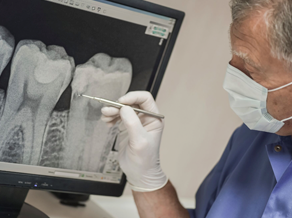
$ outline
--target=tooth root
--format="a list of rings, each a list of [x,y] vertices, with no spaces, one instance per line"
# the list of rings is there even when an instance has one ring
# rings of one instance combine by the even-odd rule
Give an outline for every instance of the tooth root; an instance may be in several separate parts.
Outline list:
[[[104,54],[97,54],[86,63],[82,65],[77,66],[72,83],[72,96],[67,135],[67,145],[64,153],[71,159],[65,157],[64,167],[72,169],[81,170],[98,171],[99,161],[104,148],[107,144],[107,139],[110,129],[100,120],[101,114],[101,109],[103,105],[96,101],[89,99],[76,96],[76,93],[106,98],[114,101],[126,93],[130,85],[132,77],[132,67],[130,62],[124,58],[116,59]],[[127,69],[127,71],[121,69]]]
[[[32,148],[26,148],[30,146],[25,143],[25,151],[30,153],[29,165],[37,165],[39,161],[44,132],[51,113],[61,95],[69,84],[72,76],[72,72],[74,68],[74,62],[72,58],[67,56],[64,49],[56,46],[49,46],[48,48],[40,41],[25,40],[18,43],[12,62],[11,71],[6,101],[2,117],[0,123],[0,131],[4,136],[0,136],[0,144],[7,133],[5,129],[7,125],[17,126],[20,121],[15,118],[22,107],[31,112],[31,120],[33,128],[33,132],[29,133],[33,136]]]
[[[52,114],[47,126],[44,138],[44,141],[43,148],[39,165],[42,166],[58,168],[60,167],[60,164],[63,157],[63,152],[65,145],[65,131],[67,126],[68,118],[69,111],[61,111],[63,112],[54,111]]]
[[[1,26],[0,27],[0,77],[2,73],[2,72],[6,66],[9,62],[11,58],[14,49],[15,43],[14,38],[11,34],[5,27]]]
[[[1,121],[2,114],[4,107],[5,98],[5,94],[4,90],[1,90],[0,88],[0,119]]]
[[[105,167],[105,165],[107,161],[108,156],[114,145],[116,139],[119,132],[118,126],[117,124],[111,128],[107,136],[107,138],[105,146],[103,147],[103,151],[101,152],[99,165],[98,166],[97,172],[103,172]],[[92,158],[91,160],[93,160]]]

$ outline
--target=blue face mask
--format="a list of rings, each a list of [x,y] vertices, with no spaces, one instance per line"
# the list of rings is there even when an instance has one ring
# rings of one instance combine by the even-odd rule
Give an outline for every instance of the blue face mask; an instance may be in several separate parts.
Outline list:
[[[272,90],[269,90],[256,82],[239,70],[229,64],[227,70],[224,83],[223,88],[228,92],[229,96],[230,105],[233,110],[251,130],[255,130],[267,132],[274,133],[278,132],[283,126],[285,121],[292,119],[292,117],[285,119],[280,121],[272,117],[268,112],[266,106],[267,96],[269,92],[273,92],[279,90],[288,86],[292,85],[292,83],[288,84]]]

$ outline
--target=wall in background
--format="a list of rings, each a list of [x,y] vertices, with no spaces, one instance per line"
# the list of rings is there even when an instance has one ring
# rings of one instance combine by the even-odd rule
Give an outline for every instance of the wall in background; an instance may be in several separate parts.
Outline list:
[[[161,113],[166,116],[166,125],[162,141],[161,156],[161,160],[163,168],[176,188],[180,198],[193,198],[200,184],[219,159],[233,131],[242,123],[239,119],[229,107],[228,96],[222,87],[227,65],[231,58],[229,40],[229,26],[231,22],[231,16],[228,4],[230,0],[151,0],[151,2],[180,10],[186,12],[186,17],[179,36],[164,78],[157,99],[157,103]],[[125,195],[130,194],[129,186],[125,191]]]

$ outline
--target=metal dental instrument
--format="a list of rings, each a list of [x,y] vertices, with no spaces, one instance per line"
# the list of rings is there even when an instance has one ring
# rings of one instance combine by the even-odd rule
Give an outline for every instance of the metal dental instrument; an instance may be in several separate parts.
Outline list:
[[[101,98],[95,97],[90,96],[81,94],[77,94],[77,96],[79,96],[92,99],[95,100],[96,100],[103,104],[114,107],[119,109],[124,106],[128,106],[130,105],[126,105],[109,100]],[[143,110],[132,107],[131,107],[133,110],[137,112],[146,114],[157,118],[164,119],[164,116],[160,114],[158,114]]]

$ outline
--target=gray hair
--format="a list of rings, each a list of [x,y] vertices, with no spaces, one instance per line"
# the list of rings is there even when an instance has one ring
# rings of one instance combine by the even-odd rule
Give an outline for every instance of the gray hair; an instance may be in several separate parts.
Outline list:
[[[273,56],[281,60],[286,60],[291,70],[292,68],[292,0],[231,0],[230,5],[232,13],[232,17],[233,23],[239,23],[243,21],[254,12],[264,12],[264,17],[267,27],[267,38],[271,46],[271,52]]]

